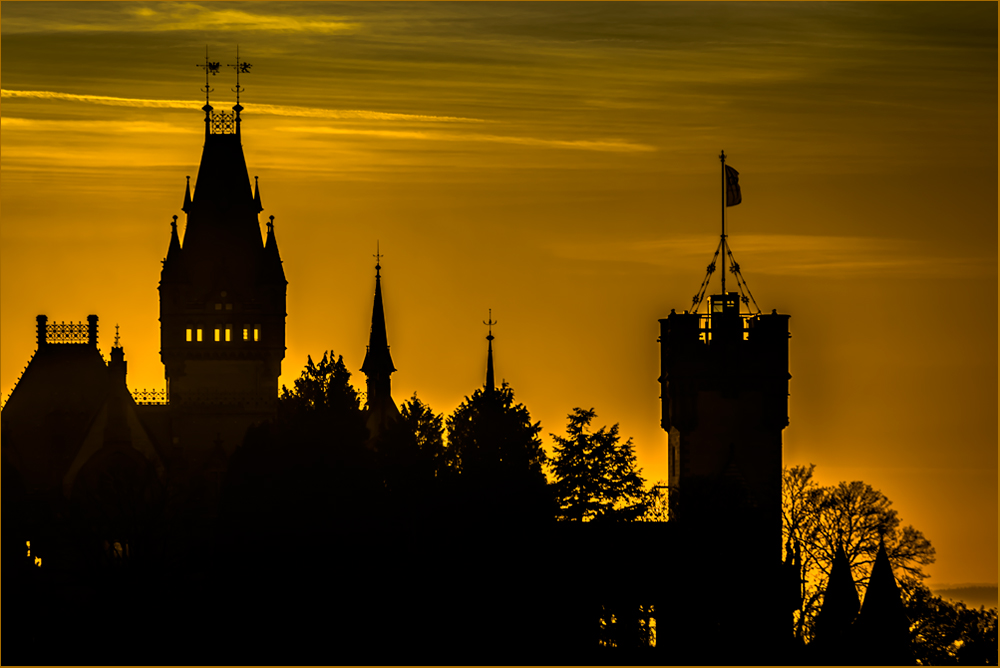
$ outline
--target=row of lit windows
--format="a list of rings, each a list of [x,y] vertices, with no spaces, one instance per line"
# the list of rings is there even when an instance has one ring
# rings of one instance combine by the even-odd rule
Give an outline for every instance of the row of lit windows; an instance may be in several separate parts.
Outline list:
[[[252,341],[257,342],[261,340],[261,328],[258,323],[252,326],[248,324],[243,326],[242,331],[242,341]],[[224,327],[218,327],[214,328],[214,342],[230,342],[234,340],[233,329],[233,325],[227,325]],[[201,342],[205,340],[205,330],[201,328],[186,328],[185,333],[185,340],[188,342]]]

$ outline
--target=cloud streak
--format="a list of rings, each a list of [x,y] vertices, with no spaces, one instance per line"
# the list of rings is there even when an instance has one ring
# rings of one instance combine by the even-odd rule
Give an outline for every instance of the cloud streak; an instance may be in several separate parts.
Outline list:
[[[391,139],[407,139],[431,141],[464,142],[481,142],[509,144],[550,148],[627,153],[656,151],[656,147],[617,140],[564,140],[477,133],[421,131],[373,130],[352,128],[314,127],[287,126],[276,129],[289,132],[337,135],[356,135],[373,136]]]
[[[734,255],[746,271],[751,266],[754,273],[769,275],[838,278],[855,278],[861,276],[894,274],[946,278],[961,278],[996,274],[996,262],[983,258],[941,257],[925,251],[915,241],[880,238],[773,234],[740,236]],[[718,242],[717,237],[701,236],[680,236],[663,239],[625,242],[562,243],[553,246],[552,251],[556,256],[568,259],[605,262],[626,262],[677,266],[678,258],[703,257],[707,265]]]
[[[336,110],[296,106],[247,103],[244,107],[246,113],[288,117],[297,117],[342,120],[358,119],[363,120],[444,123],[464,122],[469,123],[487,123],[484,119],[382,112],[363,110]],[[50,91],[18,90],[0,89],[0,97],[7,99],[27,99],[52,100],[112,106],[143,108],[190,109],[201,109],[203,105],[201,101],[183,100],[163,100],[139,98],[127,98],[87,94],[83,95]]]
[[[176,3],[156,2],[137,6],[132,3],[115,3],[119,6],[96,3],[72,13],[28,9],[5,20],[5,32],[23,33],[42,32],[156,32],[201,31],[216,33],[231,31],[329,35],[355,32],[363,28],[359,22],[343,20],[336,16],[298,15],[292,12],[282,13],[258,13],[230,6],[226,3],[212,3],[205,5],[192,2]]]

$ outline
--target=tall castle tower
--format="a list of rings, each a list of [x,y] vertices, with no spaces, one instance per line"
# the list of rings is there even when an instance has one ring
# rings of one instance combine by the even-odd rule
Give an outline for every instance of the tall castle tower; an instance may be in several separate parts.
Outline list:
[[[782,431],[788,425],[789,349],[788,315],[759,312],[727,244],[725,209],[741,202],[737,171],[726,165],[723,153],[723,229],[719,244],[691,312],[675,313],[660,321],[662,426],[668,433],[668,470],[672,522],[676,521],[678,541],[691,547],[686,558],[678,561],[687,579],[705,585],[704,599],[715,583],[725,582],[726,595],[738,602],[732,616],[738,623],[721,626],[713,632],[732,637],[733,647],[769,647],[790,635],[791,610],[776,592],[783,591],[782,568]],[[711,644],[711,637],[699,637],[708,627],[690,621],[710,612],[687,608],[668,624],[679,636]],[[707,313],[698,313],[720,254],[722,259],[722,292],[708,297]],[[761,661],[766,654],[751,659],[737,654],[711,660],[723,663]],[[726,291],[726,258],[739,291]],[[700,603],[687,601],[696,608]]]
[[[241,115],[239,74],[249,72],[250,64],[239,61],[237,52],[237,101],[231,112],[216,112],[209,102],[209,76],[218,73],[219,64],[206,61],[205,143],[193,195],[189,178],[182,211],[188,216],[182,245],[175,215],[168,252],[163,264],[160,285],[161,359],[164,364],[168,396],[171,407],[173,443],[188,455],[220,443],[227,456],[242,442],[247,426],[274,417],[282,361],[285,353],[286,282],[276,240],[272,215],[267,225],[266,242],[262,238],[258,215],[263,210],[258,184],[251,188],[241,141]]]

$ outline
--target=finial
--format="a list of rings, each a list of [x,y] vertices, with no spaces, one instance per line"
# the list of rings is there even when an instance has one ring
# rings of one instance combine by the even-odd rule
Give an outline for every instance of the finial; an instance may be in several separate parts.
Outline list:
[[[274,221],[275,216],[270,214],[268,224],[267,222],[268,231],[273,233],[274,225],[273,221]]]
[[[209,85],[209,75],[217,75],[220,70],[220,62],[210,62],[208,54],[208,48],[206,45],[205,63],[195,65],[204,69],[206,74],[206,82],[203,89],[206,95],[206,104],[203,108],[206,112],[210,111],[211,107],[209,103],[209,93],[215,91]]]
[[[173,219],[171,224],[173,229],[176,230],[178,217],[177,215],[173,215]]]
[[[495,337],[492,334],[492,326],[498,324],[498,322],[492,320],[492,311],[493,310],[489,309],[489,321],[483,321],[483,325],[484,324],[488,325],[489,329],[488,337],[486,337],[488,341],[492,341]]]
[[[116,332],[115,334],[114,347],[120,347],[120,341],[119,326],[116,322],[115,328]]]
[[[720,161],[724,163],[725,161],[726,156],[723,149],[720,152]]]
[[[243,109],[239,101],[240,94],[244,89],[240,86],[239,79],[240,73],[249,73],[252,65],[246,62],[241,62],[239,59],[239,48],[237,44],[236,57],[236,64],[229,64],[226,66],[233,67],[236,71],[236,86],[232,89],[236,94],[236,105],[233,107],[237,114]]]
[[[381,267],[380,262],[380,258],[384,256],[380,252],[379,240],[377,242],[377,253],[372,257],[376,257],[376,278],[380,278],[380,269]]]

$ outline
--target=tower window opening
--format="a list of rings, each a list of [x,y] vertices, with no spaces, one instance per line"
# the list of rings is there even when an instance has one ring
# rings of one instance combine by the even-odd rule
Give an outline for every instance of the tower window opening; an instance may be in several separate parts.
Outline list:
[[[227,310],[231,311],[233,309],[233,305],[231,303],[227,303],[226,305],[225,303],[225,310]]]
[[[232,339],[232,326],[230,325],[226,325],[225,332],[225,341],[229,343]]]
[[[260,341],[260,337],[261,329],[259,324],[255,324],[253,328],[253,340],[256,342]]]
[[[215,310],[222,310],[222,304],[220,303],[216,303],[215,306]]]
[[[185,338],[186,342],[191,342],[193,339],[193,332],[192,328],[186,328],[185,333]]]
[[[203,331],[201,328],[197,328],[196,331],[196,341],[198,342],[202,342],[203,340]]]
[[[250,340],[250,325],[246,323],[243,327],[243,334],[242,338],[245,342]]]
[[[216,327],[214,330],[214,340],[215,342],[219,342],[221,338],[221,333],[220,328]]]

